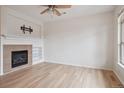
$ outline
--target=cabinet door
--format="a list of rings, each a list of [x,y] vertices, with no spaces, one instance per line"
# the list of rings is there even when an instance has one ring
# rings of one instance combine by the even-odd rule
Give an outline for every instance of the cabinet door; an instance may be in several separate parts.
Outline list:
[[[32,22],[28,21],[18,17],[11,15],[8,14],[7,17],[7,35],[10,36],[8,35],[13,36],[22,36],[29,37],[40,38],[41,36],[41,26]],[[33,31],[30,35],[30,33],[26,31],[24,35],[23,31],[19,28],[22,26],[25,25],[27,27],[32,26],[30,27],[34,30]]]

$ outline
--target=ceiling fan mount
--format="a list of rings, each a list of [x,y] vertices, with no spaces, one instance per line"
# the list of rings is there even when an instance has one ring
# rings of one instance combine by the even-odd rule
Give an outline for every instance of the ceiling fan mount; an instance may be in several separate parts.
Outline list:
[[[58,9],[62,9],[71,8],[71,5],[42,5],[45,7],[49,7],[40,13],[40,14],[49,13],[50,13],[54,15],[61,16],[62,14],[66,14],[66,12],[61,13]]]

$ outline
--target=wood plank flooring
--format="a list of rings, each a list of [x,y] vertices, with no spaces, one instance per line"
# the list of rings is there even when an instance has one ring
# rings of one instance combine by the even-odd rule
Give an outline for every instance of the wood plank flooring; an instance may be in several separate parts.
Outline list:
[[[92,69],[81,67],[71,66],[58,64],[46,63],[41,63],[25,69],[14,72],[11,73],[0,77],[0,87],[3,88],[112,88],[112,87],[116,88],[123,87],[123,86],[113,72],[111,71],[104,70]]]

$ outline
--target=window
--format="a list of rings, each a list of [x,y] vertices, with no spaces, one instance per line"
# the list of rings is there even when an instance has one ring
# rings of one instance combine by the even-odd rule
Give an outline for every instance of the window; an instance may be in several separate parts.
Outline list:
[[[120,61],[123,65],[124,63],[124,22],[121,22],[121,26],[120,24],[121,28],[120,31],[121,29],[120,34]]]
[[[119,63],[123,64],[124,66],[124,13],[122,16],[121,14],[121,18],[120,16],[118,23],[119,21],[119,30],[118,28],[119,32],[119,36],[118,34],[119,40],[118,39],[119,47]]]

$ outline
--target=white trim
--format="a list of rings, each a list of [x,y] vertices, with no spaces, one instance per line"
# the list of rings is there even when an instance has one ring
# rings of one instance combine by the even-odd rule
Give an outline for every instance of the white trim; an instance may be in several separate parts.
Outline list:
[[[44,62],[44,59],[41,60],[32,62],[32,65],[38,64]]]
[[[0,55],[0,75],[3,75],[3,60],[2,55],[3,51],[2,50],[2,46],[0,46],[0,52],[1,50]]]
[[[0,55],[0,67],[1,65],[0,70],[0,75],[3,75],[3,44],[2,39],[4,38],[1,38],[0,45],[0,52],[1,50]]]
[[[45,60],[45,62],[50,63],[54,63],[59,64],[68,65],[75,66],[88,68],[97,69],[110,70],[112,71],[113,69],[109,67],[99,66],[94,66],[84,65],[72,64],[67,63],[63,62],[59,62],[55,61]]]
[[[47,63],[52,63],[65,65],[76,66],[81,67],[81,65],[73,64],[66,63],[62,62],[53,61],[47,60],[44,61]]]
[[[124,82],[120,75],[113,69],[113,71],[122,84],[124,85]]]
[[[122,68],[124,69],[124,65],[123,64],[119,62],[118,65]]]
[[[95,69],[109,70],[112,71],[113,69],[109,67],[99,66],[94,66],[82,65],[82,67],[90,68]]]

